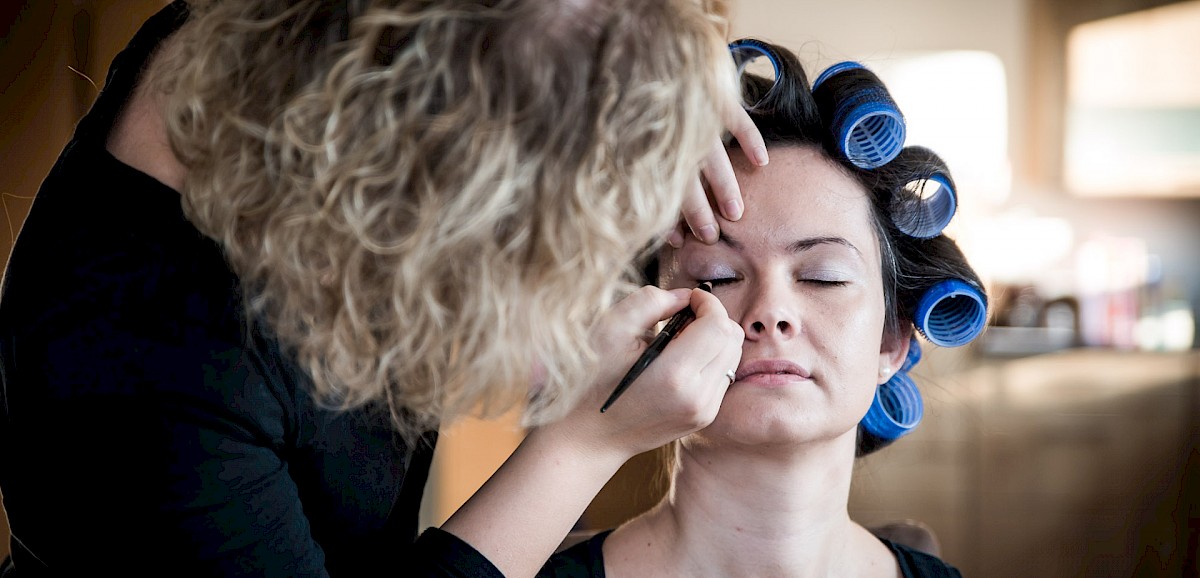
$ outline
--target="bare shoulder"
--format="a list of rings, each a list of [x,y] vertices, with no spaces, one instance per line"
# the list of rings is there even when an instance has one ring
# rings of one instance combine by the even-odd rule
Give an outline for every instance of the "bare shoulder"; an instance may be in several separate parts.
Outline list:
[[[654,531],[643,517],[635,519],[619,527],[610,534],[603,545],[604,564],[606,575],[610,578],[661,576],[672,574],[664,569],[676,567],[667,561],[665,536],[660,532]]]
[[[899,562],[889,548],[874,534],[860,525],[854,524],[855,529],[853,541],[854,547],[850,550],[855,553],[857,559],[854,563],[857,567],[857,571],[852,575],[874,578],[900,578],[902,574]]]

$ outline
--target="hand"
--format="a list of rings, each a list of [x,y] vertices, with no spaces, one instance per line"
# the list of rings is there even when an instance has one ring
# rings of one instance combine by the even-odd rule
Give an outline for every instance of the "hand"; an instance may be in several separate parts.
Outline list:
[[[731,320],[721,302],[712,294],[699,290],[678,289],[670,291],[647,286],[618,303],[599,323],[594,334],[601,367],[590,392],[573,412],[552,427],[567,429],[582,444],[591,445],[588,451],[619,454],[622,460],[672,441],[706,426],[715,419],[729,382],[725,372],[738,368],[744,335],[740,326]],[[647,335],[653,335],[658,322],[668,318],[689,303],[697,316],[604,414],[598,410],[632,364],[646,347]]]
[[[729,382],[724,372],[737,368],[744,336],[741,327],[730,319],[720,301],[704,290],[666,290],[644,286],[605,314],[593,331],[600,362],[595,381],[579,406],[561,420],[533,429],[494,475],[441,527],[472,545],[508,576],[533,576],[602,487],[630,457],[662,445],[707,425],[715,418]],[[598,409],[646,345],[644,338],[657,323],[682,309],[689,301],[696,317],[605,414]],[[503,531],[507,528],[522,528],[522,532]]]
[[[678,248],[683,244],[684,220],[694,236],[706,243],[715,243],[720,231],[712,208],[717,206],[726,220],[735,221],[741,218],[744,206],[731,163],[723,143],[718,140],[710,150],[704,161],[701,173],[693,182],[685,198],[683,206],[683,220],[668,234],[667,241],[671,246]],[[742,151],[753,164],[765,167],[769,159],[763,138],[746,111],[735,100],[726,104],[723,115],[726,127],[737,140]],[[712,193],[711,202],[707,191]]]

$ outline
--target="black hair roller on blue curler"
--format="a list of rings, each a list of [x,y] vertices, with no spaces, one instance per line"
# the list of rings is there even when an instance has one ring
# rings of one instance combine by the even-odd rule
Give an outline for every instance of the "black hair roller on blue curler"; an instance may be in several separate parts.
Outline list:
[[[878,168],[894,159],[900,152],[905,141],[906,127],[903,115],[880,79],[860,63],[848,61],[833,65],[820,74],[813,85],[813,95],[821,115],[830,126],[830,138],[835,148],[855,166],[864,169]]]
[[[987,307],[984,294],[974,286],[958,279],[947,279],[936,284],[927,289],[918,302],[913,323],[925,338],[937,345],[945,347],[955,347],[967,344],[976,338],[986,326]]]
[[[910,432],[918,426],[923,416],[923,400],[915,383],[904,371],[899,371],[883,384],[877,387],[874,399],[867,413],[860,423],[866,431],[884,440],[894,440]]]
[[[925,239],[938,236],[954,217],[957,209],[956,187],[945,162],[932,150],[918,146],[910,146],[903,148],[887,169],[900,178],[899,187],[894,193],[889,211],[892,219],[899,230],[911,237]]]

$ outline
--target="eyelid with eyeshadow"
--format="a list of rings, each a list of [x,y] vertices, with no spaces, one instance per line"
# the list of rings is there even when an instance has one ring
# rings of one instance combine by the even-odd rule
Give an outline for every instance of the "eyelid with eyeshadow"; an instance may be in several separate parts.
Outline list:
[[[804,280],[845,283],[850,282],[855,276],[845,271],[834,268],[809,268],[798,272],[797,278]]]
[[[722,264],[706,263],[702,266],[696,268],[696,272],[694,276],[697,281],[720,280],[726,280],[738,277],[737,273],[733,266]]]

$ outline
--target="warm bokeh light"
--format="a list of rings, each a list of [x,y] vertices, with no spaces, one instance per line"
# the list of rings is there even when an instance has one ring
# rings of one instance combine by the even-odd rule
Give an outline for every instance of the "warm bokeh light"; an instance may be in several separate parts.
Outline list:
[[[1200,1],[1193,0],[1082,24],[1071,31],[1067,43],[1067,106],[1063,180],[1070,191],[1083,195],[1119,195],[1190,196],[1200,189]]]
[[[965,210],[1001,203],[1008,197],[1011,187],[1010,165],[1008,155],[1008,90],[1004,65],[996,55],[982,51],[943,51],[897,56],[869,64],[885,83],[906,117],[907,133],[906,144],[927,146],[945,159],[960,190],[970,197],[959,204]]]
[[[1021,215],[1013,213],[998,214],[1010,196],[1012,179],[1008,147],[1008,94],[1007,77],[1003,62],[993,53],[982,51],[942,51],[899,55],[869,64],[885,83],[906,117],[906,144],[926,146],[941,155],[950,169],[959,194],[958,213],[945,232],[958,241],[985,280],[1003,279],[1031,274],[1048,259],[1056,258],[1069,249],[1070,233],[1056,224],[1046,227],[1039,221],[1017,222]],[[1003,231],[1015,228],[1030,231],[1016,243]]]

